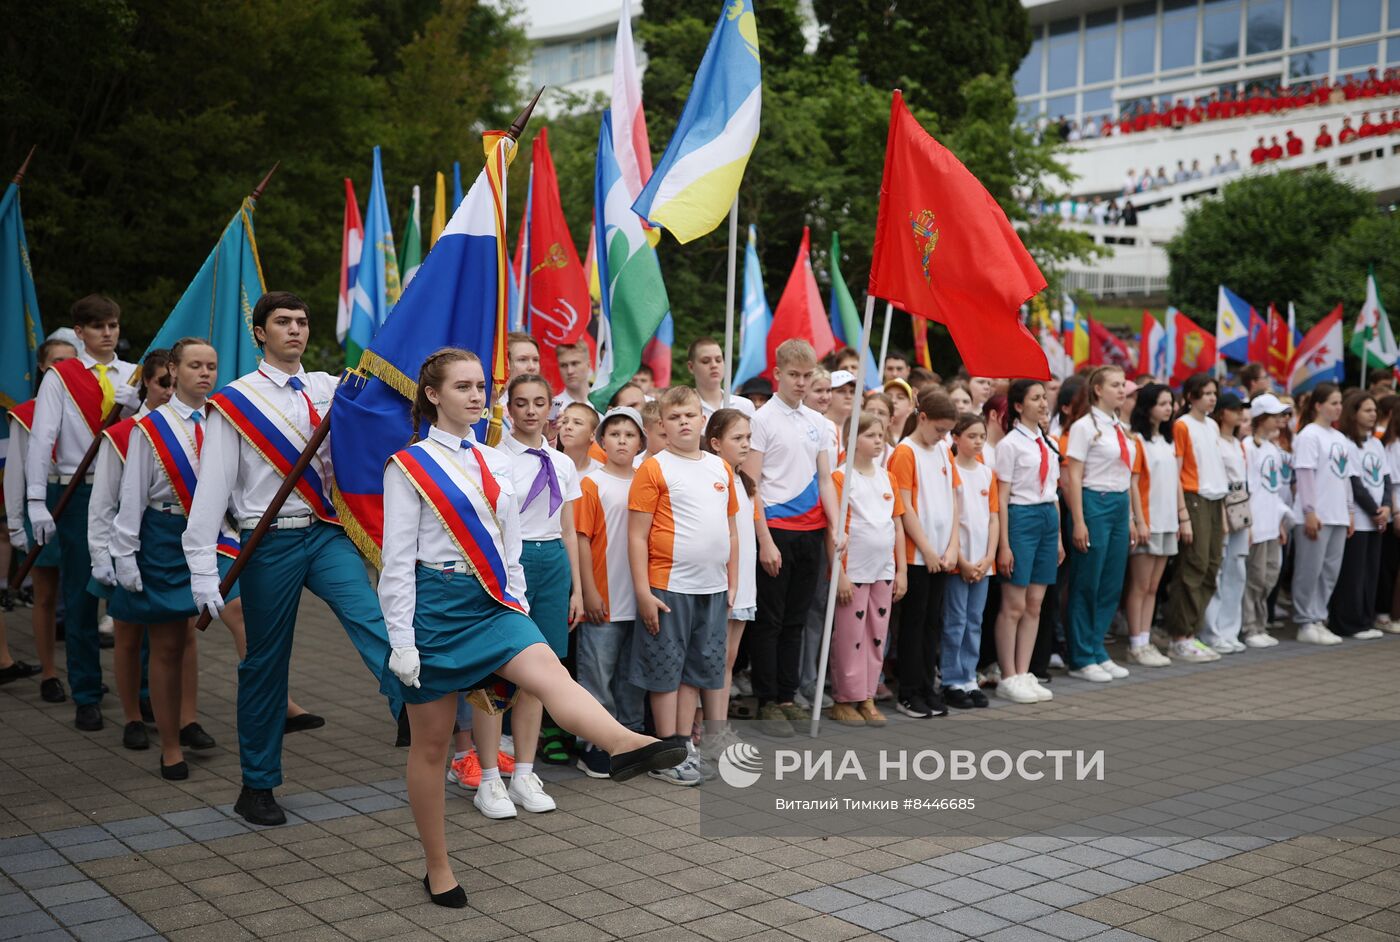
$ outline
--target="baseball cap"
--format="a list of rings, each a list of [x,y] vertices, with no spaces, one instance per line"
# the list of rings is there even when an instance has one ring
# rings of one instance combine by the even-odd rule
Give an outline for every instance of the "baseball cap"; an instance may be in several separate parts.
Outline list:
[[[1254,398],[1250,403],[1249,410],[1252,418],[1257,418],[1261,416],[1277,415],[1291,411],[1291,407],[1283,402],[1276,396],[1270,393],[1264,393]]]
[[[1245,407],[1243,400],[1237,395],[1227,392],[1221,394],[1218,398],[1216,405],[1217,410],[1242,411]]]
[[[611,422],[617,419],[629,419],[636,425],[641,438],[641,447],[645,450],[647,440],[642,417],[636,409],[628,406],[618,406],[609,410],[600,421],[595,433],[595,438],[599,445],[603,444],[605,430]]]
[[[855,382],[855,375],[847,370],[836,370],[831,375],[831,388],[835,389]]]

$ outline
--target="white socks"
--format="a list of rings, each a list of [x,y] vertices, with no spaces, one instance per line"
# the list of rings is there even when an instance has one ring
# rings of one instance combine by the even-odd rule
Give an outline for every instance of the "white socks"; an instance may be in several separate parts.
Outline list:
[[[494,781],[502,781],[498,767],[482,768],[481,781],[482,785]]]
[[[515,776],[527,776],[533,772],[533,762],[517,762],[513,774]]]
[[[1135,649],[1142,648],[1148,646],[1150,639],[1150,632],[1139,635],[1131,635],[1129,639],[1130,644],[1130,648]]]

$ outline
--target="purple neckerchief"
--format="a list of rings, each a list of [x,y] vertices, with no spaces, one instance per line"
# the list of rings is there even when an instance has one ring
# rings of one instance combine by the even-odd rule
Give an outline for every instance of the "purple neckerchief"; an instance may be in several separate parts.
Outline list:
[[[541,462],[541,466],[522,505],[522,510],[528,507],[534,499],[544,491],[547,485],[549,492],[549,513],[551,517],[558,511],[563,502],[563,498],[555,467],[546,449],[542,448],[526,448],[524,452],[537,456]]]

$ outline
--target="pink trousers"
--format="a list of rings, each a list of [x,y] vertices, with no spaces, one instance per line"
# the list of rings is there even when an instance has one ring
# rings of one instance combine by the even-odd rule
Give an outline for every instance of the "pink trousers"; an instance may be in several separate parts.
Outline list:
[[[867,584],[854,584],[851,604],[836,606],[831,645],[831,670],[833,698],[836,702],[858,703],[874,697],[882,669],[885,652],[885,644],[892,605],[893,580],[885,580]]]

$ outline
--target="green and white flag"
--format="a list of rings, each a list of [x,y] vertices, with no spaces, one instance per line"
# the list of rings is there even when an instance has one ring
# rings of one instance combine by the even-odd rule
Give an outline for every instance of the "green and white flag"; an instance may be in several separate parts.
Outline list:
[[[1363,372],[1372,368],[1393,367],[1400,354],[1387,313],[1380,300],[1373,269],[1368,268],[1366,299],[1360,311],[1350,346],[1351,352],[1361,360]]]
[[[420,224],[420,187],[416,185],[413,187],[410,213],[404,229],[403,243],[399,263],[399,269],[402,274],[402,286],[405,290],[422,263],[421,231]]]

